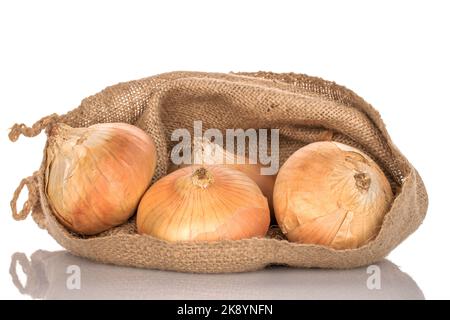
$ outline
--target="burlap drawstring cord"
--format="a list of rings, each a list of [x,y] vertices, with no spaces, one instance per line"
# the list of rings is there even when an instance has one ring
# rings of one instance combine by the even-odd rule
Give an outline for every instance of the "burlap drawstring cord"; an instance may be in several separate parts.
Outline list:
[[[32,176],[22,179],[19,185],[16,189],[10,204],[12,211],[12,215],[15,220],[23,220],[27,217],[39,200],[37,185],[37,178],[38,172],[35,172]],[[9,139],[13,142],[17,141],[20,135],[23,135],[27,137],[35,137],[45,129],[48,130],[55,124],[60,116],[55,113],[42,118],[29,127],[24,124],[14,124],[9,133]],[[18,213],[17,208],[17,201],[24,187],[26,186],[28,190],[28,198],[24,203],[23,207]]]
[[[12,215],[14,219],[18,221],[26,219],[26,218],[32,210],[37,202],[38,202],[39,198],[37,187],[37,180],[36,182],[38,172],[35,172],[32,176],[22,179],[19,185],[16,189],[10,204],[12,211]],[[25,185],[28,190],[28,199],[24,203],[22,208],[18,213],[17,208],[17,201],[24,187]]]
[[[14,142],[17,141],[20,135],[23,135],[27,137],[34,137],[38,135],[42,130],[48,128],[57,121],[60,115],[54,113],[39,120],[30,127],[29,127],[22,123],[20,124],[14,124],[10,131],[9,135],[9,139]]]

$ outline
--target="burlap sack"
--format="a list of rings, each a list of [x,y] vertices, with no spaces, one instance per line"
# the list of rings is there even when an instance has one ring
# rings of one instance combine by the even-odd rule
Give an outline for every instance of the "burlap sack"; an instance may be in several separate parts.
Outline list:
[[[43,186],[45,154],[41,168],[32,176],[23,180],[16,191],[12,204],[13,216],[17,219],[24,219],[31,210],[38,225],[44,228],[64,247],[76,255],[107,263],[139,267],[194,272],[235,272],[259,269],[271,264],[281,264],[296,267],[349,268],[370,264],[380,260],[416,229],[424,219],[428,203],[427,195],[422,180],[417,172],[392,142],[377,111],[351,91],[332,82],[297,74],[277,74],[264,72],[231,74],[192,72],[174,72],[114,85],[93,96],[84,99],[79,107],[62,116],[54,115],[43,118],[30,128],[22,124],[13,126],[9,138],[14,141],[21,134],[32,137],[57,122],[63,122],[74,127],[82,127],[105,122],[126,122],[140,127],[154,138],[158,153],[158,162],[154,181],[166,173],[171,146],[170,135],[173,130],[179,128],[192,128],[194,120],[203,120],[203,130],[210,128],[280,128],[280,163],[301,146],[316,141],[330,139],[348,144],[364,150],[381,166],[390,180],[396,195],[390,211],[386,215],[378,236],[368,244],[357,249],[339,251],[321,246],[291,243],[274,237],[207,243],[170,243],[146,236],[136,234],[134,220],[96,236],[84,237],[70,232],[57,222],[50,210]],[[18,214],[15,203],[23,186],[28,186],[29,199]]]

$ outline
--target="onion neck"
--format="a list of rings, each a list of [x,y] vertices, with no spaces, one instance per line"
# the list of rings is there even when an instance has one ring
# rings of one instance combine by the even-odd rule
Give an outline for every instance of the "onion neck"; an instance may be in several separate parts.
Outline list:
[[[212,184],[214,180],[213,176],[206,168],[202,167],[196,169],[192,175],[191,178],[193,185],[194,185],[203,189],[207,188],[208,187]]]
[[[86,140],[87,136],[87,132],[88,132],[86,128],[73,128],[63,123],[58,123],[51,128],[49,132],[49,145],[61,147],[64,144],[69,143],[72,145],[81,145]]]
[[[354,174],[355,184],[359,191],[363,192],[367,192],[369,189],[371,184],[371,180],[368,174],[363,172],[358,173]]]

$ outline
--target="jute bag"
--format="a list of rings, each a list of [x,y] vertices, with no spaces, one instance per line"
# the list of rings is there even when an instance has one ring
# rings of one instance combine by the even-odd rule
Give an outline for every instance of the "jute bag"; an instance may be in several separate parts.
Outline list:
[[[427,194],[419,174],[392,142],[377,111],[350,90],[322,79],[296,74],[277,74],[265,72],[228,74],[193,72],[174,72],[114,85],[83,100],[79,107],[62,116],[56,114],[43,118],[31,127],[15,124],[10,133],[10,140],[15,141],[21,135],[32,136],[60,121],[74,127],[86,127],[97,123],[124,122],[136,125],[152,136],[157,146],[158,160],[154,181],[166,174],[170,151],[173,145],[169,137],[175,128],[192,128],[194,120],[202,120],[204,130],[211,128],[225,129],[230,128],[278,128],[280,132],[280,165],[297,149],[313,141],[332,140],[345,143],[361,149],[371,156],[385,172],[395,192],[395,199],[390,210],[386,215],[378,236],[364,247],[348,250],[336,250],[321,246],[291,243],[272,232],[265,238],[230,241],[183,243],[172,243],[137,234],[134,220],[95,236],[81,236],[71,232],[58,223],[51,211],[44,191],[45,152],[41,168],[32,176],[22,180],[11,203],[14,219],[24,219],[31,212],[36,223],[47,230],[61,245],[74,254],[105,263],[139,267],[192,272],[239,272],[259,269],[271,264],[281,264],[295,267],[350,268],[370,264],[380,260],[416,229],[424,219],[428,203]],[[29,198],[21,211],[17,213],[16,200],[25,185],[29,191]]]

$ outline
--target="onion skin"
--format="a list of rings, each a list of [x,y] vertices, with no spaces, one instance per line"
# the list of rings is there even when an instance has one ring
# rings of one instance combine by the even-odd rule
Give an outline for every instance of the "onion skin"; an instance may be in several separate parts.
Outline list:
[[[203,241],[236,240],[248,238],[265,236],[269,226],[270,214],[267,201],[256,184],[244,174],[236,170],[220,166],[190,166],[175,171],[157,181],[144,195],[139,205],[137,216],[137,229],[139,234],[146,234],[168,241]]]
[[[267,198],[270,209],[273,211],[273,192],[276,176],[277,175],[261,175],[260,171],[262,167],[260,164],[232,164],[228,165],[224,165],[230,168],[237,170],[245,174],[255,182],[258,186],[265,197]]]
[[[257,184],[268,201],[271,211],[273,211],[273,192],[276,176],[277,175],[262,175],[261,172],[262,165],[258,163],[254,164],[250,164],[248,158],[244,158],[228,152],[218,145],[205,139],[201,139],[200,142],[204,153],[201,157],[201,165],[218,165],[237,170],[245,174],[253,180]],[[176,165],[170,162],[168,170],[169,173],[184,167],[190,166],[190,164],[186,164]],[[210,154],[212,152],[222,154],[219,161]]]
[[[119,123],[93,125],[87,128],[72,128],[64,124],[58,124],[50,131],[47,152],[47,164],[45,177],[46,185],[46,193],[51,207],[56,217],[65,227],[80,234],[93,235],[123,223],[134,214],[142,196],[149,186],[156,167],[156,148],[151,138],[143,131],[135,126]]]
[[[317,142],[308,145],[296,151],[283,165],[278,174],[274,189],[274,206],[276,218],[283,232],[290,241],[308,244],[315,244],[327,246],[337,249],[353,249],[364,245],[375,238],[379,231],[385,214],[389,210],[393,197],[392,190],[387,179],[377,164],[361,151],[349,146],[335,142]]]

